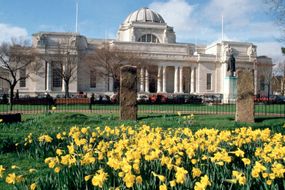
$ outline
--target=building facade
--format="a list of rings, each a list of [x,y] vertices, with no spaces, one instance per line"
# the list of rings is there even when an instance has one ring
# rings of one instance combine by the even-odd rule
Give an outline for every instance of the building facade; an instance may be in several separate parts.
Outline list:
[[[0,96],[4,94],[8,94],[9,89],[9,85],[8,82],[2,79],[0,79]],[[0,75],[4,77],[2,78],[8,78],[9,74],[8,72],[1,67],[0,68]]]
[[[64,94],[64,81],[58,76],[57,72],[62,72],[68,68],[61,64],[61,59],[56,56],[60,43],[61,51],[66,55],[73,57],[75,70],[73,74],[73,78],[70,82],[69,89],[70,93],[113,93],[112,79],[100,77],[94,73],[90,67],[80,56],[81,52],[90,52],[106,42],[111,47],[127,52],[138,54],[142,58],[149,61],[152,66],[151,72],[156,74],[156,79],[150,78],[150,72],[148,67],[139,69],[140,77],[138,88],[140,93],[180,93],[203,94],[222,94],[225,98],[229,97],[230,90],[228,85],[227,78],[231,76],[227,69],[227,62],[231,55],[235,57],[236,69],[250,69],[254,70],[255,86],[255,94],[266,95],[270,89],[270,85],[267,84],[267,79],[270,80],[272,71],[272,60],[264,56],[257,56],[256,51],[256,45],[246,42],[221,41],[208,45],[198,45],[190,43],[177,43],[174,28],[169,26],[159,14],[147,8],[142,8],[130,14],[120,26],[117,34],[117,38],[113,40],[95,39],[91,39],[76,33],[46,32],[40,32],[33,35],[33,48],[37,49],[38,53],[45,58],[42,62],[41,74],[34,75],[27,79],[25,86],[18,86],[20,93],[25,94],[36,95],[40,93],[49,93],[53,95]]]

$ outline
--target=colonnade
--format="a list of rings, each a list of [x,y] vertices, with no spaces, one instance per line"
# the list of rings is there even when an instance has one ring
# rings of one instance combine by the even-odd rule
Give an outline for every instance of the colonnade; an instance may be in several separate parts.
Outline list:
[[[52,87],[53,79],[52,75],[53,71],[51,70],[53,70],[51,62],[47,62],[46,65],[46,75],[45,84],[46,82],[45,87],[45,91],[48,92],[52,91]],[[61,91],[64,92],[65,92],[65,83],[64,79],[60,79],[62,80],[62,84]],[[65,68],[65,65],[62,65],[62,69],[64,72]]]
[[[196,72],[196,67],[175,66],[167,66],[163,65],[165,66],[158,66],[157,73],[157,93],[167,93],[167,81],[170,79],[167,79],[167,67],[173,67],[174,69],[174,82],[173,93],[184,93],[183,84],[183,79],[188,76],[184,76],[184,71],[183,73],[184,68],[189,68],[190,70],[190,76],[189,85],[189,89],[190,93],[192,93],[196,92],[196,76],[197,70]],[[147,69],[145,68],[141,68],[140,71],[140,86],[139,91],[149,93],[149,73]]]

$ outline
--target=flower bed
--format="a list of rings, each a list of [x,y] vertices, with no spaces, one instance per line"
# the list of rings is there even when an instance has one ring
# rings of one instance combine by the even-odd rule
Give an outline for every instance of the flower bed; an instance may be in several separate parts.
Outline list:
[[[203,129],[193,132],[188,128],[165,129],[152,127],[145,125],[135,127],[123,126],[112,128],[107,126],[103,129],[99,128],[83,128],[73,127],[68,131],[62,131],[55,135],[44,134],[38,137],[29,134],[22,143],[17,144],[18,151],[28,151],[33,158],[43,159],[51,171],[45,176],[40,176],[33,182],[26,173],[37,172],[36,168],[31,168],[26,171],[7,173],[5,169],[12,166],[0,166],[0,177],[8,183],[19,188],[42,189],[92,189],[97,188],[110,189],[197,189],[285,189],[284,175],[285,171],[284,165],[285,151],[285,136],[279,133],[272,133],[269,129],[259,130],[253,130],[249,128],[241,128],[231,131],[221,131],[214,129]]]

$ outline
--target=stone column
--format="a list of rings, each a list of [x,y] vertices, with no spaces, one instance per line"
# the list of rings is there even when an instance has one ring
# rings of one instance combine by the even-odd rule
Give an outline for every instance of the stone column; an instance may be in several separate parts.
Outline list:
[[[157,92],[161,92],[161,66],[158,66],[157,82]]]
[[[194,71],[194,92],[197,92],[197,69],[195,66]]]
[[[145,69],[145,92],[149,93],[149,73],[147,69]]]
[[[174,93],[178,93],[178,66],[175,66],[174,79]]]
[[[62,92],[65,92],[65,82],[63,78],[62,79]],[[65,76],[65,66],[63,63],[62,68],[62,72]]]
[[[194,69],[195,68],[191,67],[191,87],[190,92],[193,93],[194,93],[194,80],[195,82],[194,77]]]
[[[179,93],[183,93],[183,66],[180,66],[179,69]]]
[[[163,67],[163,90],[162,88],[163,93],[166,93],[166,85],[167,87],[166,80],[166,68],[168,67],[164,66]]]
[[[254,68],[254,94],[257,95],[258,93],[258,81],[257,74],[258,76],[257,69],[257,68]]]
[[[142,67],[140,70],[140,91],[143,92],[145,91],[144,84],[144,70]]]
[[[47,78],[46,83],[47,81],[46,87],[46,91],[49,92],[51,91],[51,79],[52,81],[51,76],[51,71],[52,71],[51,67],[51,63],[49,62],[47,62]]]
[[[113,78],[111,77],[109,77],[109,89],[107,89],[111,92],[113,92],[114,91],[113,86]]]
[[[120,119],[123,120],[136,120],[137,118],[137,68],[135,67],[126,65],[120,68]]]

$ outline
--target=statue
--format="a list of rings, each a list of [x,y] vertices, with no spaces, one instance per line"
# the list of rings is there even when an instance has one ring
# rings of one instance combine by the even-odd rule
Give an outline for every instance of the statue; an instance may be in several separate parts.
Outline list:
[[[236,72],[235,59],[235,58],[233,54],[231,52],[229,59],[227,61],[227,71],[230,71],[231,74],[230,75],[232,78],[234,75],[235,70]]]

